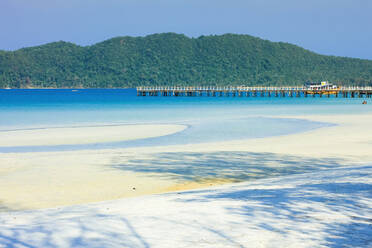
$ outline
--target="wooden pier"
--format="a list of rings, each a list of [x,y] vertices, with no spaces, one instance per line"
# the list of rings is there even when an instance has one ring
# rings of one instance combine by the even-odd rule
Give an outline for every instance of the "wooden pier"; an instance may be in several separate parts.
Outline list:
[[[319,90],[310,89],[306,87],[256,87],[234,86],[230,86],[226,87],[137,87],[137,96],[173,96],[177,97],[186,96],[192,97],[193,96],[224,97],[299,97],[329,97],[332,95],[336,97],[351,98],[371,98],[372,94],[372,87],[350,87],[326,88]]]

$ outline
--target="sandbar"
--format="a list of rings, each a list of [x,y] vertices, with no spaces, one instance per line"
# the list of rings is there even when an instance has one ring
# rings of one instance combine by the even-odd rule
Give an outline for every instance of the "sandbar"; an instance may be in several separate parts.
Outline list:
[[[106,125],[96,126],[74,127],[46,128],[31,129],[25,130],[0,131],[0,147],[31,146],[45,146],[60,145],[85,144],[111,142],[133,140],[167,135],[184,130],[187,127],[183,125],[164,124],[150,125],[138,124],[140,125]]]

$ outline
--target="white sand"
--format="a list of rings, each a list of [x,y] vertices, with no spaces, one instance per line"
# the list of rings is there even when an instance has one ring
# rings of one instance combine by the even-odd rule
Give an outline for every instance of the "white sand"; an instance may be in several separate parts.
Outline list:
[[[81,203],[101,201],[161,192],[176,183],[150,174],[133,173],[115,169],[110,166],[116,156],[122,156],[121,152],[106,154],[105,150],[82,152],[29,153],[23,154],[0,154],[0,205],[16,210],[27,209],[43,208],[77,204]]]
[[[189,192],[183,192],[126,199],[93,204],[87,204],[48,210],[0,213],[0,247],[133,247],[157,247],[161,248],[194,247],[228,248],[233,247],[277,247],[281,248],[320,247],[372,247],[372,200],[371,196],[372,184],[372,166],[351,166],[344,168],[340,168],[278,178],[268,179]]]
[[[242,151],[271,153],[318,158],[339,158],[347,160],[351,162],[372,162],[372,132],[370,131],[372,126],[372,114],[363,114],[351,115],[332,115],[328,116],[322,115],[292,116],[268,116],[266,117],[304,119],[312,121],[316,121],[337,124],[334,126],[326,127],[295,134],[271,137],[243,140],[186,145],[167,147],[166,151],[173,152],[198,152],[227,151]],[[164,147],[152,147],[151,150],[144,148],[127,149],[127,151],[144,152],[160,152],[164,151]]]
[[[32,153],[16,154],[0,154],[0,212],[0,247],[297,247],[372,247],[372,197],[372,131],[372,114],[358,115],[308,116],[289,117],[336,123],[338,125],[297,134],[267,138],[203,144],[89,151]],[[154,166],[147,159],[166,152],[168,157],[163,159],[169,166],[177,162],[171,154],[188,161],[192,154],[222,153],[227,152],[243,151],[270,156],[274,155],[279,159],[269,161],[273,167],[289,166],[279,158],[288,155],[292,159],[311,164],[314,158],[326,164],[336,160],[339,164],[348,166],[320,170],[310,173],[265,179],[188,192],[146,196],[109,201],[117,198],[162,192],[172,189],[180,190],[198,187],[197,182],[190,186],[161,174],[151,174],[128,172],[112,167],[114,165],[127,166],[136,161],[146,161],[140,166]],[[30,209],[60,206],[99,201],[105,202],[42,210],[11,212],[16,209]]]
[[[296,156],[307,162],[315,158],[326,163],[332,159],[339,159],[343,165],[366,163],[370,163],[372,159],[372,134],[369,130],[372,125],[372,114],[358,115],[308,116],[301,117],[311,120],[335,123],[339,125],[297,134],[257,139],[202,144],[159,147],[151,147],[89,151],[55,152],[12,154],[0,154],[0,203],[12,209],[29,209],[50,207],[108,200],[124,197],[163,192],[169,190],[178,190],[194,188],[228,182],[217,178],[215,182],[197,183],[188,184],[164,175],[137,173],[131,173],[111,167],[118,164],[125,166],[131,160],[138,160],[147,159],[164,152],[173,152],[177,158],[179,153],[199,153],[235,151],[242,151],[260,153],[271,153],[280,156]],[[271,161],[272,167],[285,165],[279,161]],[[151,166],[151,160],[144,160],[145,165]],[[172,160],[167,160],[168,164],[172,165]],[[301,118],[299,116],[290,118]],[[136,186],[136,190],[131,189]],[[148,165],[146,161],[150,161]]]
[[[109,142],[133,140],[137,139],[154,137],[167,135],[184,130],[187,127],[183,125],[166,125],[114,125],[82,127],[56,128],[33,129],[29,130],[3,131],[0,132],[0,147],[29,146],[65,145],[70,144],[86,144],[104,142]]]

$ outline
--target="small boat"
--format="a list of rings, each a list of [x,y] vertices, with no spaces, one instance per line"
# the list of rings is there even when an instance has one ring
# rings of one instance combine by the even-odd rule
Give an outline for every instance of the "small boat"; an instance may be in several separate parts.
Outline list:
[[[367,104],[367,101],[363,101],[362,104]]]
[[[307,94],[317,94],[320,92],[326,95],[337,94],[339,90],[339,87],[326,81],[324,81],[319,83],[317,82],[309,82],[305,84]]]

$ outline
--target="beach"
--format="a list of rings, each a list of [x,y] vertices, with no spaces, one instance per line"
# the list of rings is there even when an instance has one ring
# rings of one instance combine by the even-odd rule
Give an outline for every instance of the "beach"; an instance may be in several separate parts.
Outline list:
[[[0,23],[1,28],[0,51],[0,248],[372,248],[372,22],[372,1],[274,1],[174,1],[79,1],[73,0],[41,1],[0,0]]]
[[[290,168],[291,173],[298,173],[313,169],[323,169],[331,167],[370,163],[372,159],[372,133],[366,131],[372,124],[372,118],[370,114],[362,115],[304,116],[288,116],[284,118],[305,118],[312,121],[330,122],[336,125],[296,134],[264,138],[200,144],[133,148],[56,152],[20,153],[12,153],[2,154],[0,158],[1,168],[0,192],[2,205],[7,209],[31,209],[55,207],[116,199],[177,190],[183,190],[201,188],[234,182],[242,181],[230,174],[241,174],[247,168],[236,166],[234,170],[216,168],[219,172],[212,174],[203,172],[204,167],[200,166],[195,169],[194,176],[188,178],[176,171],[163,171],[148,167],[160,162],[170,166],[192,161],[202,163],[207,159],[200,155],[214,157],[218,154],[217,161],[222,162],[236,161],[239,165],[246,161],[250,161],[251,165],[256,161],[261,161],[259,166],[250,172],[245,174],[245,180],[277,176],[286,173],[286,168]],[[159,133],[159,128],[163,128],[163,133],[171,133],[181,127],[175,126],[149,126],[145,127],[151,133]],[[145,135],[141,126],[136,131],[132,126],[120,126],[121,129],[129,128],[132,137]],[[79,128],[80,136],[93,136],[94,128]],[[137,168],[142,166],[142,170],[133,169],[134,165]],[[213,170],[214,164],[207,160]]]
[[[142,125],[112,125],[90,126],[61,127],[55,128],[51,127],[47,128],[39,128],[4,131],[0,132],[0,147],[34,146],[68,145],[77,144],[85,144],[124,141],[168,135],[174,133],[184,130],[187,127],[180,125]]]
[[[194,112],[195,107],[181,102],[180,107],[174,106],[160,109],[117,110],[116,106],[94,112],[94,119],[81,119],[86,125],[68,123],[57,125],[33,122],[43,127],[0,128],[0,174],[0,247],[231,247],[367,247],[371,245],[372,192],[372,133],[368,131],[372,125],[372,116],[369,106],[332,104],[333,112],[322,112],[323,105],[315,106],[315,111],[309,111],[312,106],[305,103],[299,107],[289,102],[278,107],[262,108],[264,103],[246,105],[243,101],[236,106],[236,102],[214,103],[209,107],[204,103],[199,109],[203,115]],[[101,119],[120,114],[130,118],[125,125],[117,118],[105,123],[98,123]],[[277,132],[268,131],[271,135],[250,135],[266,127],[277,128]],[[34,111],[40,121],[56,109]],[[88,115],[84,109],[77,112],[58,112],[61,116]],[[223,117],[231,122],[218,122],[220,114],[232,110],[232,114]],[[206,142],[201,142],[197,136],[209,129],[213,136],[204,135]],[[233,129],[227,127],[220,139],[215,131],[231,124]],[[137,110],[142,117],[148,117],[138,124]],[[181,112],[165,119],[176,110]],[[244,120],[256,117],[257,122]],[[225,138],[234,133],[233,139]],[[12,110],[4,114],[14,115]],[[172,145],[165,143],[173,139]],[[295,127],[292,133],[289,127]],[[184,142],[189,137],[195,138]]]
[[[171,247],[335,247],[371,247],[371,199],[370,194],[372,170],[371,166],[350,166],[345,168],[329,169],[311,173],[257,180],[256,181],[222,186],[207,189],[155,195],[60,208],[56,208],[34,211],[26,211],[7,213],[0,213],[0,243],[5,247]]]

